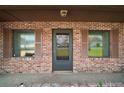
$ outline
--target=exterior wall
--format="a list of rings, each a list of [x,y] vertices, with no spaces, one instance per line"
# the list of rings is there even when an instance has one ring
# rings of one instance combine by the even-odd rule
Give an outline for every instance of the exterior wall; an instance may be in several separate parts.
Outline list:
[[[3,35],[2,24],[0,24],[0,72],[2,72],[2,68],[3,58]]]
[[[3,58],[5,59],[1,62],[3,66],[2,65],[2,69],[4,69],[4,71],[13,73],[17,72],[24,73],[39,73],[48,72],[48,73],[52,72],[52,29],[61,28],[65,29],[63,28],[73,29],[73,71],[76,72],[116,72],[121,71],[123,70],[124,52],[124,24],[122,23],[111,23],[93,22],[4,22],[6,23],[2,23],[4,28],[9,29],[35,29],[41,29],[42,33],[41,38],[42,36],[41,50],[41,54],[33,58],[23,59],[25,58],[12,58],[14,57],[7,58]],[[94,30],[113,30],[111,29],[115,28],[119,30],[119,57],[117,58],[93,58],[83,57],[82,54],[83,48],[84,50],[82,43],[82,31],[83,29]],[[2,39],[3,39],[2,34],[0,31],[0,40]],[[0,52],[0,58],[1,56],[2,58],[1,54],[4,52]],[[3,40],[2,41],[0,41],[0,44],[2,44]],[[0,49],[3,50],[1,46],[0,45]]]
[[[0,59],[2,59],[3,55],[3,33],[1,23],[0,25]]]
[[[122,70],[124,73],[124,23],[122,23],[122,26],[119,32],[119,60],[121,68],[121,72]]]

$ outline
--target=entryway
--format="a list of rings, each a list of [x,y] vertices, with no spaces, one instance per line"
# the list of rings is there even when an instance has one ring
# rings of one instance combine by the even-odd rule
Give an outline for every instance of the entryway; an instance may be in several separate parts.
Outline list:
[[[72,71],[73,69],[73,61],[72,63],[73,57],[72,58],[73,54],[72,44],[73,46],[72,41],[72,29],[54,29],[52,35],[53,35],[52,42],[53,42],[52,45],[53,43],[52,48],[53,48],[52,51],[52,56],[53,54],[52,59],[52,65],[53,63],[52,67],[52,70],[55,71]]]

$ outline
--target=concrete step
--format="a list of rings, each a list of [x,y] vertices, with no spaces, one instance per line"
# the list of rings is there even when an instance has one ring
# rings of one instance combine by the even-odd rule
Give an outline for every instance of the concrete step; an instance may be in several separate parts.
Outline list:
[[[74,72],[70,71],[54,71],[53,74],[72,74]]]

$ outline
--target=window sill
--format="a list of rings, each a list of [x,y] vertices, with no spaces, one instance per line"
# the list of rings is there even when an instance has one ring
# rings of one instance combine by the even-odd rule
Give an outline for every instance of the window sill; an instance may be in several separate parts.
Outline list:
[[[100,57],[102,58],[98,57],[88,57],[88,59],[93,60],[110,60],[112,58],[108,57]]]
[[[112,58],[109,56],[86,56],[89,58]]]
[[[29,61],[33,60],[35,57],[12,57],[12,59],[16,60]]]

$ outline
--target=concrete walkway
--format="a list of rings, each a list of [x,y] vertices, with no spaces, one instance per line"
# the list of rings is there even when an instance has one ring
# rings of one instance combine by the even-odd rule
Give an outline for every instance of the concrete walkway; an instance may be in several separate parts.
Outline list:
[[[102,74],[98,73],[60,73],[44,74],[22,74],[16,73],[18,74],[0,74],[0,87],[14,87],[18,86],[22,83],[25,85],[23,86],[30,87],[41,87],[39,86],[45,87],[49,87],[53,86],[51,87],[70,86],[97,86],[97,85],[100,81],[104,82],[102,83],[107,85],[104,86],[109,86],[113,84],[113,86],[123,86],[124,88],[124,73],[100,73]],[[119,84],[121,85],[118,85]]]

